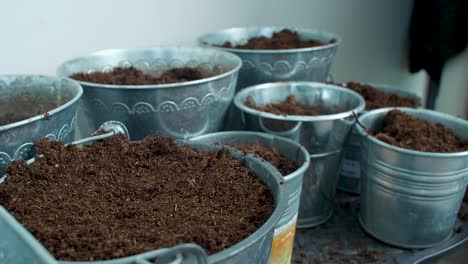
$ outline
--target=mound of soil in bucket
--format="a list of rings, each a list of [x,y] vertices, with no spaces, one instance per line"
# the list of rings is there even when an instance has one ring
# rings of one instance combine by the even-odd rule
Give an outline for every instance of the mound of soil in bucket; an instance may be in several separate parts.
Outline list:
[[[31,231],[51,253],[61,260],[100,260],[118,258],[178,244],[192,242],[200,244],[211,254],[222,250],[240,241],[257,230],[271,215],[274,209],[274,201],[271,191],[264,186],[261,180],[240,162],[232,157],[226,149],[214,152],[203,152],[177,145],[169,138],[154,136],[139,142],[131,142],[123,135],[116,136],[79,148],[44,139],[35,144],[45,156],[29,166],[23,161],[17,162],[6,170],[10,176],[0,186],[0,203]]]
[[[459,152],[468,150],[468,145],[467,140],[463,141],[458,138],[452,131],[439,124],[433,124],[421,119],[412,116],[398,110],[393,110],[388,112],[384,120],[384,125],[381,131],[373,132],[376,138],[389,144],[408,149],[426,152],[435,152],[446,153]]]
[[[333,84],[348,88],[358,93],[365,99],[366,103],[366,110],[370,110],[387,107],[408,107],[415,108],[419,106],[419,103],[413,99],[397,95],[397,94],[382,91],[372,86],[367,84],[363,84],[355,82],[349,82],[345,84],[333,83]]]
[[[120,85],[152,85],[176,83],[198,80],[204,78],[204,76],[199,69],[186,67],[170,69],[166,71],[159,77],[155,77],[140,70],[134,67],[115,67],[112,71],[108,72],[80,73],[71,75],[70,78],[80,81],[103,84]]]
[[[290,94],[284,102],[278,103],[271,103],[263,105],[257,105],[251,96],[247,97],[244,103],[245,106],[255,109],[259,111],[272,113],[278,115],[292,115],[309,116],[313,116],[330,113],[329,111],[319,106],[309,106],[303,105],[298,101],[294,95]]]
[[[279,170],[282,175],[285,176],[293,172],[298,169],[296,162],[288,159],[279,153],[276,148],[269,148],[258,142],[251,144],[235,144],[229,145],[245,153],[249,153],[253,154],[262,158],[270,163]]]
[[[246,49],[259,50],[291,49],[304,48],[321,46],[336,42],[336,39],[329,42],[322,42],[318,40],[302,40],[297,32],[286,29],[282,30],[282,31],[274,33],[271,38],[263,37],[258,37],[250,38],[246,44],[234,45],[230,42],[226,42],[219,46],[226,48]]]

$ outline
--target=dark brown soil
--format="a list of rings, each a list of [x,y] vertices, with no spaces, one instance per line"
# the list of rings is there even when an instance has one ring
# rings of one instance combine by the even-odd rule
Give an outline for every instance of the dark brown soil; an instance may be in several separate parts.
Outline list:
[[[1,126],[13,123],[24,120],[29,118],[29,116],[19,114],[8,112],[5,114],[0,115],[0,126]]]
[[[251,96],[247,97],[244,103],[246,106],[260,111],[272,113],[278,115],[291,115],[310,116],[314,116],[328,113],[322,107],[312,106],[306,106],[299,103],[294,95],[288,95],[285,101],[281,103],[271,103],[263,105],[257,105]]]
[[[419,102],[418,102],[413,99],[405,97],[399,96],[399,95],[383,91],[380,90],[370,85],[354,82],[350,82],[343,84],[333,83],[350,89],[358,93],[365,99],[366,103],[366,110],[370,110],[387,107],[408,107],[415,108],[419,106]]]
[[[222,250],[238,242],[254,232],[269,218],[274,208],[273,195],[254,174],[231,156],[226,149],[210,153],[197,151],[176,145],[170,138],[152,136],[140,142],[129,142],[122,134],[79,148],[41,139],[36,145],[45,156],[29,167],[23,162],[18,162],[8,168],[9,177],[0,187],[0,202],[43,243],[48,250],[60,260],[98,260],[118,258],[187,242],[199,243],[211,254]]]
[[[437,152],[446,153],[459,152],[468,150],[468,144],[455,136],[452,131],[451,131],[440,124],[433,124],[421,119],[412,116],[398,110],[392,110],[385,116],[383,131],[373,132],[376,138],[389,144],[408,149],[427,152]]]
[[[175,83],[198,80],[204,78],[200,70],[187,67],[170,69],[166,71],[159,77],[155,77],[133,67],[115,67],[112,71],[108,72],[80,73],[71,75],[70,78],[80,81],[84,81],[93,83],[117,85],[151,85]]]
[[[295,161],[290,160],[280,154],[276,148],[269,148],[258,142],[253,144],[235,145],[230,145],[236,148],[245,153],[251,153],[260,157],[270,163],[280,171],[283,176],[285,176],[297,170],[298,166]]]
[[[274,33],[271,38],[263,37],[258,37],[250,38],[246,44],[237,45],[233,46],[231,42],[226,42],[219,46],[227,48],[245,49],[258,50],[266,50],[289,49],[305,48],[321,46],[336,42],[336,39],[329,42],[323,42],[316,40],[302,40],[297,32],[286,29],[282,30],[282,31]]]

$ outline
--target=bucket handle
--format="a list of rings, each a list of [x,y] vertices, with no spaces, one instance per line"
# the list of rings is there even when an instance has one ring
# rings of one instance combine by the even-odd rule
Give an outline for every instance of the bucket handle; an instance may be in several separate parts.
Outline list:
[[[283,137],[285,137],[289,138],[295,141],[303,121],[296,121],[280,120],[270,119],[266,117],[264,117],[261,112],[257,117],[258,119],[258,123],[262,131],[267,133]],[[279,131],[274,131],[270,129],[265,126],[264,121],[266,119],[273,120],[273,122],[283,122],[281,121],[290,122],[295,122],[294,126],[292,126],[289,130]]]

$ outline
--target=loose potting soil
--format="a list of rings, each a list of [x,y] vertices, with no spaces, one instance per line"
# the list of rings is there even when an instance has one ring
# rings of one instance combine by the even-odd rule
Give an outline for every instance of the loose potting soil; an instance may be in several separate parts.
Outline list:
[[[304,48],[321,46],[336,42],[333,40],[329,42],[323,42],[316,40],[302,40],[297,32],[286,29],[282,30],[282,31],[274,33],[271,38],[263,37],[258,37],[250,38],[246,44],[234,45],[228,41],[221,45],[221,47],[230,48],[242,49],[263,50],[290,49]]]
[[[290,160],[280,154],[276,148],[269,148],[258,142],[251,144],[241,144],[243,145],[238,144],[230,145],[235,148],[245,153],[251,153],[258,156],[262,158],[270,163],[279,170],[282,175],[285,176],[295,171],[298,167],[295,161]]]
[[[398,110],[391,110],[386,116],[384,120],[384,125],[381,131],[374,132],[376,138],[389,144],[408,149],[427,152],[438,152],[445,153],[458,152],[468,150],[468,145],[465,139],[464,142],[460,139],[450,130],[439,124],[433,124],[421,119],[412,116]]]
[[[294,95],[290,94],[284,102],[278,103],[271,103],[263,105],[257,105],[251,96],[247,97],[244,103],[246,106],[260,111],[272,113],[278,115],[294,115],[309,116],[313,116],[323,114],[325,114],[329,111],[327,111],[321,107],[315,106],[306,106],[299,103]]]
[[[115,67],[112,71],[108,72],[80,73],[71,75],[70,78],[80,81],[84,81],[93,83],[117,85],[151,85],[175,83],[197,80],[205,78],[199,69],[186,67],[170,69],[166,71],[159,77],[155,77],[140,70],[134,67]]]
[[[157,136],[149,137],[139,142],[131,142],[123,135],[116,136],[79,148],[44,139],[37,142],[38,150],[45,155],[29,167],[23,160],[7,168],[8,177],[0,187],[0,203],[34,234],[48,250],[60,260],[100,260],[118,258],[183,243],[194,242],[200,244],[211,254],[222,250],[238,242],[254,232],[270,217],[274,208],[274,200],[272,194],[252,172],[231,156],[226,149],[215,152],[200,152],[175,144],[171,139]]]
[[[9,124],[23,120],[24,120],[30,117],[29,116],[18,114],[10,112],[7,112],[7,113],[0,115],[0,126],[6,125]]]
[[[355,82],[349,82],[345,84],[337,84],[350,89],[358,93],[365,99],[366,103],[366,110],[370,110],[387,107],[408,107],[415,108],[419,106],[418,102],[411,98],[404,97],[393,93],[382,91],[372,86],[367,84],[363,84]]]

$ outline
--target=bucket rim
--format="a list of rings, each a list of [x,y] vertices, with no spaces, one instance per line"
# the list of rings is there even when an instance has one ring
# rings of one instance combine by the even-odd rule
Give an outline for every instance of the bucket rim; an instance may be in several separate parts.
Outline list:
[[[235,74],[239,71],[242,66],[242,60],[235,54],[221,50],[212,48],[195,46],[186,46],[162,45],[160,46],[141,48],[129,48],[105,49],[96,51],[85,55],[74,57],[63,62],[59,65],[56,71],[58,76],[75,81],[87,88],[97,88],[119,90],[143,90],[188,87],[203,84],[222,79]],[[116,54],[135,53],[141,53],[153,51],[157,51],[158,50],[163,50],[173,52],[177,52],[177,50],[183,50],[195,52],[208,52],[224,56],[235,63],[235,67],[223,73],[197,80],[174,83],[145,85],[124,85],[106,84],[81,81],[70,78],[70,75],[66,74],[66,67],[75,63],[81,60],[91,60],[96,58],[112,56]],[[119,65],[115,65],[111,67],[119,67]]]
[[[285,54],[285,55],[289,54],[305,52],[326,50],[331,48],[338,47],[342,42],[342,38],[336,34],[331,32],[311,28],[307,28],[288,26],[265,26],[263,27],[236,27],[228,28],[203,34],[197,38],[197,42],[200,46],[205,47],[209,47],[227,51],[232,53],[257,55],[264,54]],[[303,48],[285,49],[250,49],[228,48],[213,45],[206,42],[206,38],[219,34],[224,33],[228,34],[232,31],[245,31],[266,30],[268,29],[277,32],[282,30],[287,29],[295,31],[300,35],[305,33],[312,34],[325,34],[336,41],[320,46]]]
[[[271,140],[272,142],[279,141],[285,142],[294,146],[297,148],[298,153],[304,157],[304,160],[296,170],[292,172],[287,175],[283,175],[283,177],[287,182],[292,179],[299,175],[304,174],[308,168],[310,164],[310,156],[307,150],[300,144],[292,140],[287,138],[266,133],[262,132],[246,131],[224,131],[220,132],[216,132],[198,136],[189,139],[189,141],[196,141],[219,136],[226,135],[230,135],[238,137],[247,136],[258,137],[263,138],[267,140]]]
[[[330,121],[337,120],[349,117],[355,113],[357,114],[361,112],[365,109],[365,101],[363,97],[357,93],[347,88],[329,84],[317,82],[292,81],[290,82],[274,82],[261,84],[248,87],[243,89],[236,94],[234,98],[234,103],[237,108],[242,111],[262,118],[285,121],[305,122],[324,121]],[[245,105],[243,99],[247,98],[252,91],[259,90],[268,90],[273,91],[273,89],[287,89],[294,86],[303,87],[306,89],[325,89],[337,91],[346,94],[359,102],[356,107],[332,114],[312,116],[290,115],[279,115],[254,109]]]
[[[22,78],[38,78],[48,80],[52,82],[57,81],[66,82],[66,85],[71,89],[73,89],[72,93],[74,94],[73,97],[66,102],[55,108],[44,113],[39,114],[20,121],[4,125],[0,125],[0,133],[5,131],[27,125],[36,121],[41,120],[46,118],[45,114],[48,114],[48,118],[61,112],[68,108],[74,104],[80,99],[83,94],[83,89],[81,85],[76,81],[68,78],[64,78],[59,76],[44,75],[32,74],[9,74],[5,75],[0,75],[0,81],[5,78],[17,79]],[[35,88],[30,89],[33,90],[40,90]],[[60,89],[65,89],[64,87]]]

